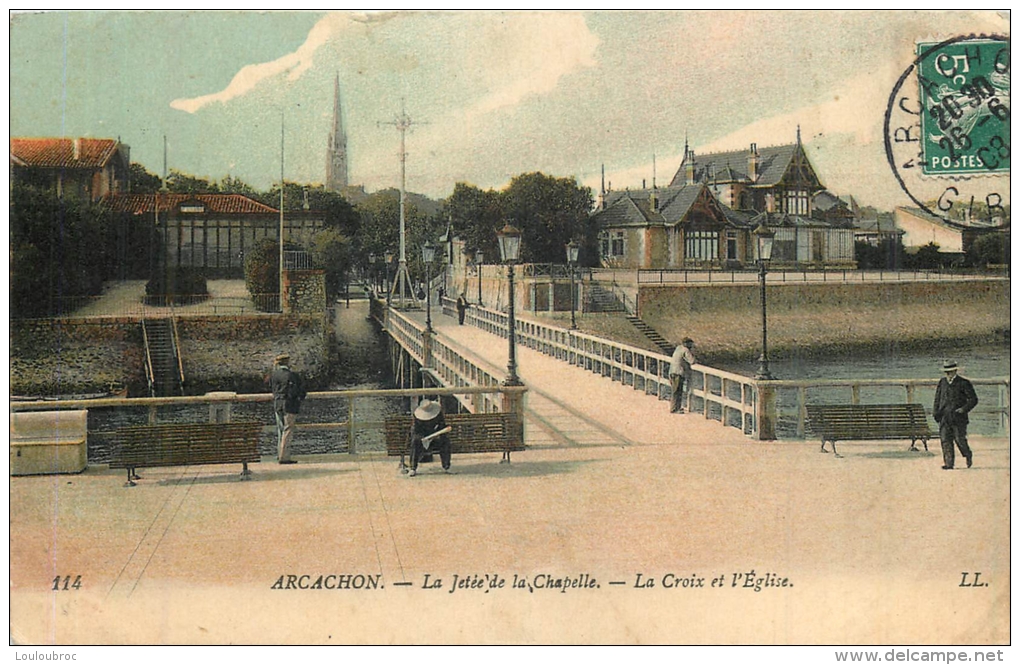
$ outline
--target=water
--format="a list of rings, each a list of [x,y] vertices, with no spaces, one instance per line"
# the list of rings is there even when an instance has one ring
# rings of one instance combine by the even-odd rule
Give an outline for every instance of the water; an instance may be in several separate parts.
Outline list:
[[[329,390],[376,390],[394,387],[389,364],[385,335],[374,322],[368,320],[368,301],[352,300],[349,309],[338,303],[335,315],[338,349],[337,381],[329,386]],[[89,429],[88,458],[91,463],[108,463],[113,455],[114,429],[147,423],[148,410],[143,408],[117,408],[113,409],[92,409],[89,413]],[[347,428],[327,430],[298,430],[293,441],[293,454],[300,455],[348,452]],[[231,420],[259,422],[267,426],[260,439],[259,450],[262,455],[275,455],[278,448],[272,403],[240,403],[231,406]],[[336,423],[348,420],[348,399],[316,399],[304,401],[298,423]],[[388,416],[407,409],[406,398],[358,398],[355,403],[355,420],[381,422]],[[208,405],[181,405],[158,408],[156,423],[208,422],[210,417]],[[380,427],[372,430],[356,429],[356,449],[360,451],[385,451],[385,440]]]
[[[770,369],[775,378],[791,380],[891,379],[937,379],[942,376],[941,367],[944,360],[953,359],[959,363],[961,375],[971,378],[1009,377],[1010,349],[1008,343],[983,343],[969,346],[934,344],[928,349],[901,349],[893,347],[880,352],[863,352],[850,355],[825,355],[797,357],[770,362]],[[971,415],[969,432],[976,435],[1003,436],[1007,433],[1000,428],[998,414],[980,413],[980,409],[999,406],[999,387],[977,385],[975,389],[979,400],[978,412]],[[779,436],[793,436],[796,430],[797,394],[795,390],[780,390],[778,395],[780,413]],[[902,403],[907,398],[904,387],[861,387],[861,403]],[[851,388],[843,387],[809,389],[807,404],[850,404]],[[913,401],[923,405],[930,413],[936,389],[932,387],[917,387]],[[727,365],[721,368],[752,377],[759,367],[755,358],[744,363]]]
[[[938,379],[943,360],[949,356],[961,364],[961,374],[975,379],[1009,376],[1009,344],[983,344],[959,348],[932,347],[926,350],[888,349],[880,353],[858,353],[850,356],[822,355],[780,359],[770,363],[771,372],[779,379]],[[368,317],[368,302],[354,299],[349,309],[339,304],[335,314],[339,354],[337,380],[330,390],[373,390],[393,387],[385,335]],[[112,429],[146,423],[146,409],[94,409],[89,412],[89,462],[108,463],[112,453]],[[347,452],[347,429],[330,430],[299,430],[293,443],[295,455]],[[277,443],[274,418],[270,403],[233,405],[232,419],[262,422],[267,428],[260,439],[260,453],[275,456]],[[348,400],[306,400],[298,423],[342,422],[348,418]],[[386,416],[407,410],[406,398],[360,398],[356,403],[355,420],[382,422]],[[780,414],[778,433],[783,439],[796,436],[797,394],[795,390],[779,390],[778,399]],[[207,404],[160,408],[156,422],[205,422],[210,418]],[[862,403],[896,403],[906,401],[903,387],[862,388]],[[850,403],[850,387],[813,389],[808,391],[808,404]],[[1003,436],[998,415],[975,413],[971,418],[971,434]],[[356,445],[358,451],[380,451],[386,449],[383,433],[379,429],[356,431]],[[976,386],[980,408],[999,405],[998,387]],[[757,371],[757,360],[751,359],[744,363],[722,364],[721,368],[750,377]],[[935,387],[916,389],[915,400],[930,410]]]

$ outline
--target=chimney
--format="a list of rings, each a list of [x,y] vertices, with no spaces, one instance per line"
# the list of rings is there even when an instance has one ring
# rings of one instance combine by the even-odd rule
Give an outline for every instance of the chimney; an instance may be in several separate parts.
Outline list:
[[[689,150],[685,158],[686,185],[692,185],[695,183],[695,154],[693,150]]]
[[[753,182],[757,181],[759,174],[758,170],[759,166],[759,156],[756,143],[751,143],[747,166],[749,179]]]
[[[656,165],[655,156],[653,153],[653,167],[652,190],[650,194],[650,207],[653,212],[658,212],[657,184],[656,181]]]
[[[602,164],[601,171],[601,187],[599,201],[599,208],[604,210],[606,206],[606,190],[605,169],[604,164]]]
[[[303,190],[303,205],[302,203],[303,210],[307,211],[310,209],[309,196],[308,188],[306,186]]]
[[[81,153],[80,146],[80,139],[76,137],[73,141],[73,159],[76,161],[80,160],[80,154]]]
[[[642,189],[646,189],[646,179],[642,179]]]

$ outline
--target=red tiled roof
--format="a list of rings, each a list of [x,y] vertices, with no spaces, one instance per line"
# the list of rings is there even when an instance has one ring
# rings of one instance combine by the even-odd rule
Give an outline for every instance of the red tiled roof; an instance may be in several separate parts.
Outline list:
[[[177,211],[181,205],[187,202],[199,202],[204,205],[206,214],[278,214],[278,210],[240,194],[203,194],[162,193],[158,194],[117,194],[109,195],[104,199],[114,212],[124,212],[136,215],[152,213],[155,208],[155,203],[158,198],[160,212]]]
[[[63,138],[10,138],[10,152],[11,160],[28,167],[58,168],[103,168],[118,149],[118,141],[111,139],[103,139],[81,138],[77,139]],[[78,158],[75,160],[75,146],[76,142],[78,146]]]

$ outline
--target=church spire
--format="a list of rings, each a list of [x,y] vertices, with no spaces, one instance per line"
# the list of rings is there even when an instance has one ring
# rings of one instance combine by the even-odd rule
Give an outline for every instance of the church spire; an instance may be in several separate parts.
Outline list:
[[[335,79],[333,121],[329,139],[326,176],[326,187],[328,191],[338,192],[349,184],[348,178],[347,137],[344,129],[342,104],[340,90],[339,75],[338,72]]]

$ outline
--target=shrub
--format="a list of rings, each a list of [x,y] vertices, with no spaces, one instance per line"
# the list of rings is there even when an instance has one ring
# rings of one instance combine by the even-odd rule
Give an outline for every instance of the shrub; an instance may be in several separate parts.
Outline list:
[[[166,303],[182,304],[202,299],[208,296],[207,278],[198,271],[191,268],[180,267],[164,271],[159,271],[146,283],[146,303],[160,305]]]

